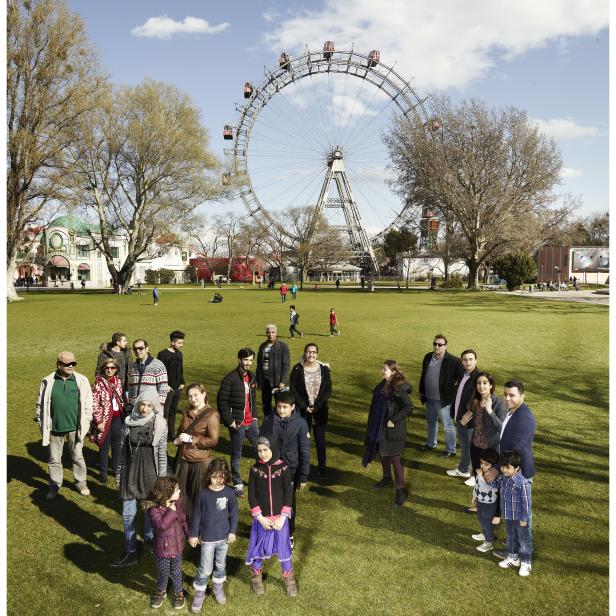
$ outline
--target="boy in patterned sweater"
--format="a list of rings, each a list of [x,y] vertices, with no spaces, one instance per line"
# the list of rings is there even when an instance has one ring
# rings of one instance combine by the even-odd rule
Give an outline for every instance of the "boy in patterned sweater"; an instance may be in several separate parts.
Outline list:
[[[483,541],[476,549],[481,552],[485,553],[493,549],[494,541],[494,532],[492,522],[493,517],[496,515],[498,491],[498,485],[496,482],[492,483],[488,483],[482,474],[489,469],[499,461],[499,455],[494,449],[487,449],[481,452],[480,459],[480,467],[477,471],[476,483],[474,489],[472,503],[477,509],[477,516],[482,532],[478,534],[473,534],[472,538],[477,541]]]

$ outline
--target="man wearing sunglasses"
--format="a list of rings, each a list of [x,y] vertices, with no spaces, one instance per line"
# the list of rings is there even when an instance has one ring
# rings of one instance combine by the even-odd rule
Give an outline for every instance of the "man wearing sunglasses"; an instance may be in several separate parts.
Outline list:
[[[129,378],[128,397],[129,408],[126,414],[130,414],[133,405],[138,396],[147,388],[154,388],[158,395],[162,406],[164,407],[167,396],[170,390],[168,383],[168,375],[164,364],[158,359],[153,358],[150,354],[148,344],[144,339],[138,339],[133,342],[133,351],[137,360],[132,365]]]
[[[92,417],[93,403],[91,388],[87,378],[75,371],[76,361],[72,352],[64,351],[58,354],[56,371],[46,376],[41,383],[36,405],[36,420],[41,429],[42,445],[49,447],[49,490],[46,496],[47,500],[55,499],[62,484],[63,478],[62,455],[65,441],[67,442],[73,463],[73,473],[77,489],[81,495],[88,496],[90,492],[86,483],[87,467],[82,453],[83,441],[88,431]]]
[[[435,449],[437,444],[438,424],[439,416],[443,425],[445,440],[445,449],[441,455],[443,457],[454,457],[456,450],[456,432],[454,423],[450,413],[450,406],[454,398],[457,381],[465,373],[461,360],[457,357],[447,352],[447,340],[444,335],[439,334],[434,337],[433,346],[433,352],[428,353],[424,356],[419,386],[420,401],[426,406],[427,437],[426,442],[420,449],[424,451]]]

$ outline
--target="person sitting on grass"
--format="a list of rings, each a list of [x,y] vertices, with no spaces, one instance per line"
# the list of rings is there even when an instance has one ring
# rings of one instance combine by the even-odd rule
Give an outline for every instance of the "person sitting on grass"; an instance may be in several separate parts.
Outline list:
[[[168,581],[171,576],[173,591],[172,607],[176,609],[182,609],[185,604],[182,575],[182,554],[188,533],[187,518],[180,501],[180,486],[175,478],[165,476],[157,479],[144,504],[154,532],[154,553],[158,575],[157,580],[157,590],[151,597],[150,608],[160,608],[165,600]]]
[[[500,455],[500,470],[501,474],[498,479],[501,501],[501,515],[505,522],[507,550],[507,557],[497,564],[502,568],[519,567],[519,575],[523,577],[529,576],[532,568],[532,546],[531,523],[532,512],[531,489],[531,484],[522,474],[520,466],[521,462],[521,456],[516,450],[508,450]]]
[[[293,497],[292,479],[293,471],[285,461],[278,454],[276,439],[266,435],[260,435],[257,440],[257,461],[250,470],[248,498],[253,518],[246,563],[250,567],[251,587],[255,594],[261,595],[265,592],[262,576],[263,561],[276,555],[280,563],[288,596],[295,597],[298,593],[292,563],[292,551],[289,527]]]
[[[492,521],[497,511],[497,505],[498,487],[496,483],[489,484],[483,476],[483,472],[489,469],[494,465],[498,463],[499,455],[494,449],[486,449],[481,452],[480,459],[480,467],[476,472],[476,481],[474,489],[472,503],[477,509],[477,518],[482,531],[481,533],[471,535],[474,540],[483,542],[476,549],[481,552],[487,552],[493,549],[495,539]]]

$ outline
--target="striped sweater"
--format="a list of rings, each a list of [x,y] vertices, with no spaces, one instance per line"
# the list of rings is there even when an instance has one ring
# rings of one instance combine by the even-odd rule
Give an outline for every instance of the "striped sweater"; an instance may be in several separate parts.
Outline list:
[[[146,361],[142,363],[137,361],[132,364],[129,380],[128,393],[128,401],[130,405],[134,404],[137,397],[145,388],[152,387],[156,388],[162,406],[164,406],[167,395],[170,390],[165,366],[161,361],[149,355]]]

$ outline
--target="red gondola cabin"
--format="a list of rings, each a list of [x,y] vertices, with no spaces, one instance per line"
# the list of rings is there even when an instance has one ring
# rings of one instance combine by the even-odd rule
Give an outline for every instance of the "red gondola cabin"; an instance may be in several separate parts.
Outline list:
[[[331,60],[333,56],[333,52],[335,51],[335,46],[333,41],[327,41],[324,43],[323,50],[323,58],[329,61]]]
[[[376,66],[380,61],[380,50],[374,50],[370,51],[369,56],[368,66],[372,68]]]
[[[279,67],[287,71],[289,71],[290,70],[289,57],[285,52],[280,53],[279,62]]]
[[[248,99],[252,96],[254,91],[253,86],[250,82],[246,82],[244,86],[244,99]]]
[[[233,127],[229,125],[225,125],[223,129],[223,138],[226,140],[233,140]]]

